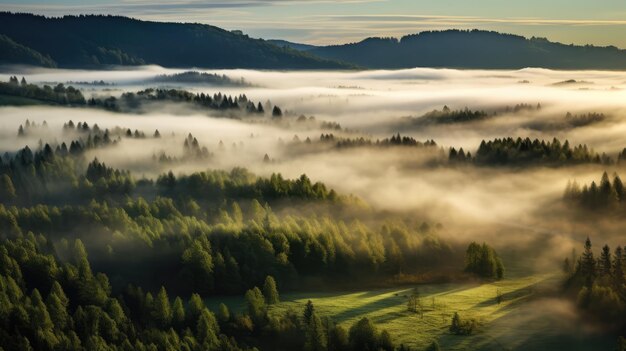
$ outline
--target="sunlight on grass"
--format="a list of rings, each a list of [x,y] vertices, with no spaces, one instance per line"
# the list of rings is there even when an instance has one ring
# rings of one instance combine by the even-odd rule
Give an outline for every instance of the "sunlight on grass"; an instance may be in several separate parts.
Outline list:
[[[282,303],[271,307],[270,313],[275,314],[281,313],[287,309],[292,308],[298,311],[302,309],[308,300],[312,301],[319,314],[323,316],[329,316],[336,322],[347,328],[354,322],[364,316],[371,318],[379,328],[387,329],[398,343],[402,343],[413,348],[421,348],[434,340],[438,340],[449,349],[463,349],[473,342],[475,337],[457,337],[449,334],[448,329],[453,313],[457,312],[464,318],[475,318],[482,326],[515,312],[522,302],[532,297],[537,287],[543,284],[547,284],[557,278],[555,274],[540,274],[483,284],[453,283],[446,284],[416,285],[424,310],[423,315],[407,311],[407,301],[413,290],[413,286],[409,287],[341,293],[288,293],[281,296]],[[211,306],[215,306],[222,301],[238,312],[243,310],[243,302],[241,298],[220,299],[210,299],[207,303]],[[496,297],[499,290],[503,300],[498,304]]]
[[[413,347],[422,346],[447,333],[453,313],[458,312],[465,318],[476,318],[482,325],[513,311],[508,306],[532,296],[534,287],[552,276],[545,274],[487,284],[477,285],[458,284],[420,285],[418,289],[424,308],[423,315],[407,311],[407,300],[413,288],[380,290],[334,295],[322,295],[288,294],[282,297],[284,302],[273,308],[271,312],[277,312],[289,308],[301,309],[310,298],[321,315],[329,315],[337,322],[347,327],[363,316],[368,316],[380,327],[388,330],[397,341]],[[503,300],[499,305],[496,299],[498,288],[503,296]]]

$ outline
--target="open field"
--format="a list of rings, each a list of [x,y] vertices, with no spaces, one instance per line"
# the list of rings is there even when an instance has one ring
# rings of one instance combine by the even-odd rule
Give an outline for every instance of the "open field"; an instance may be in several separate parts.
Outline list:
[[[540,274],[513,278],[486,284],[457,283],[424,285],[417,286],[424,311],[423,315],[407,311],[407,298],[413,291],[413,287],[337,293],[289,293],[281,296],[281,303],[271,308],[271,313],[279,313],[290,308],[300,311],[310,299],[321,316],[331,316],[334,321],[348,328],[355,321],[365,316],[371,318],[379,328],[387,329],[397,341],[419,351],[436,339],[444,350],[462,350],[470,348],[484,350],[550,350],[557,347],[572,350],[612,350],[615,341],[588,328],[575,317],[573,306],[568,302],[546,296],[546,292],[558,282],[558,274]],[[479,331],[470,337],[450,335],[448,328],[454,312],[458,312],[462,318],[475,318],[480,324]],[[206,302],[213,309],[222,301],[234,311],[243,311],[243,298],[212,299]],[[500,304],[495,300],[499,290],[503,298]]]

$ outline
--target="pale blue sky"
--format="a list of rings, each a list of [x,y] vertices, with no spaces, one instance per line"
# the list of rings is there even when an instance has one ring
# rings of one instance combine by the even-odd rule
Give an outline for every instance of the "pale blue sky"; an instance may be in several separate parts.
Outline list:
[[[369,36],[399,36],[425,30],[455,28],[467,29],[471,28],[488,29],[528,36],[540,36],[567,43],[626,46],[626,0],[532,0],[518,1],[496,0],[340,0],[336,1],[316,0],[185,0],[181,1],[159,0],[0,0],[0,10],[28,12],[50,15],[101,13],[123,15],[150,20],[206,23],[229,29],[240,29],[253,37],[274,38],[317,44],[343,43],[360,40]]]

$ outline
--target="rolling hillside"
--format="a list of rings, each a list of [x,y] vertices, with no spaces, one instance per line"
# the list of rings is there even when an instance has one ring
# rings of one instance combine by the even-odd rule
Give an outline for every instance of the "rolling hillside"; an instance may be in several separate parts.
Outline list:
[[[27,14],[4,13],[0,13],[0,33],[23,47],[49,57],[61,67],[96,67],[106,65],[127,65],[156,64],[167,67],[298,69],[328,69],[347,68],[347,65],[319,58],[291,49],[277,46],[263,40],[250,38],[245,35],[224,30],[213,26],[201,24],[150,22],[116,16],[67,16],[56,18]],[[17,58],[10,63],[31,63]]]
[[[349,62],[369,68],[397,68],[432,67],[502,69],[516,69],[528,67],[537,67],[557,69],[606,69],[615,70],[626,69],[626,50],[621,50],[615,47],[577,46],[551,42],[543,38],[534,38],[528,39],[521,36],[476,30],[468,31],[449,30],[428,32],[405,36],[400,39],[392,38],[369,38],[357,43],[313,48],[306,52],[328,59]]]

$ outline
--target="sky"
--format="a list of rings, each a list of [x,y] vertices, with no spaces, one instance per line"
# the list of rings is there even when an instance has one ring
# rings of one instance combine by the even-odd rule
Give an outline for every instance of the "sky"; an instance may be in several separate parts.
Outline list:
[[[148,20],[182,22],[194,22],[210,24],[231,30],[238,29],[251,36],[269,39],[282,39],[311,44],[339,44],[358,41],[373,36],[397,37],[426,30],[457,29],[485,29],[527,36],[545,37],[553,41],[578,44],[611,45],[626,49],[626,0],[527,0],[523,1],[493,0],[278,0],[111,0],[0,0],[0,11],[15,11],[57,16],[68,14],[118,14]]]

